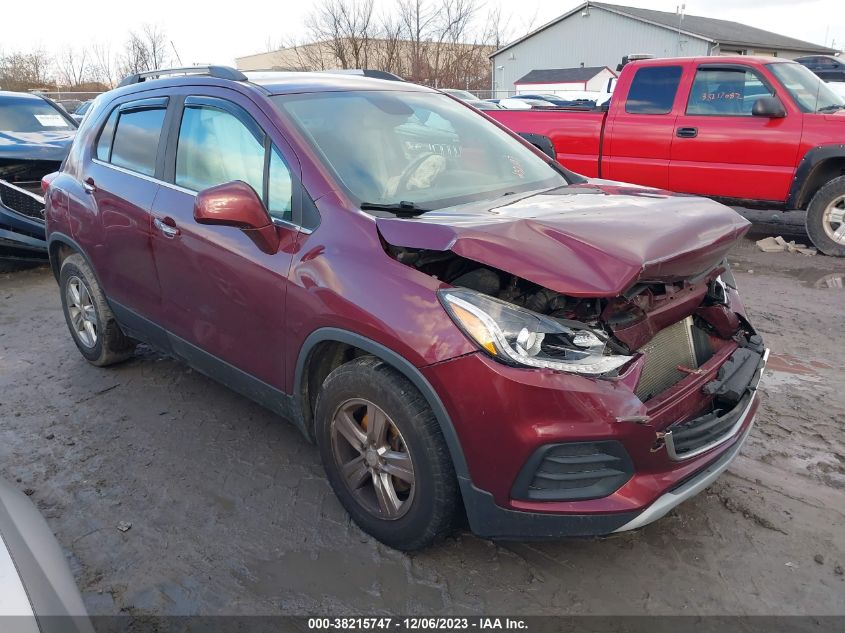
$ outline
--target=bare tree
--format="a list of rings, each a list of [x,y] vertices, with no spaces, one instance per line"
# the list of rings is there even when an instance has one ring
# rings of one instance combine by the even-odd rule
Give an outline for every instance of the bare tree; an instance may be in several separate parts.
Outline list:
[[[428,50],[435,28],[435,21],[436,13],[435,8],[429,0],[398,0],[397,4],[400,18],[404,28],[404,33],[410,52],[410,66],[407,78],[411,81],[423,84],[428,78],[427,66],[428,62]]]
[[[120,79],[120,74],[117,57],[113,53],[109,44],[95,43],[91,47],[91,73],[92,79],[101,83],[110,88],[114,87]]]
[[[375,17],[373,0],[321,0],[306,19],[308,43],[291,43],[279,51],[272,65],[295,70],[322,70],[334,68],[367,68],[389,71],[414,82],[438,87],[457,86],[470,89],[489,89],[490,77],[488,55],[504,41],[504,19],[499,11],[492,11],[485,17],[482,13],[482,0],[396,0],[391,10]]]
[[[168,40],[165,32],[156,25],[144,24],[140,31],[131,31],[124,47],[123,53],[120,57],[118,65],[121,74],[126,75],[153,70],[167,66],[170,62],[171,58],[168,47]]]
[[[56,80],[64,86],[70,88],[77,87],[86,82],[90,77],[89,56],[89,52],[84,48],[78,50],[72,47],[66,47],[60,50],[56,58],[56,64],[58,76]]]
[[[29,53],[14,52],[7,55],[0,52],[0,87],[5,90],[20,91],[49,87],[53,82],[50,75],[53,59],[49,54],[42,50],[36,50]]]
[[[375,38],[374,9],[374,0],[321,0],[306,20],[306,26],[314,42],[323,43],[334,54],[341,68],[367,68],[371,40]]]

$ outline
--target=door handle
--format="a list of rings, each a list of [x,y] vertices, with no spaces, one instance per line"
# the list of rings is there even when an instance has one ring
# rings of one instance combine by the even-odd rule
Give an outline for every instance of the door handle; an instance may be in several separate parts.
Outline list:
[[[681,127],[676,129],[676,136],[682,138],[693,138],[697,137],[698,131],[697,127]]]
[[[97,190],[94,179],[89,176],[82,183],[84,191],[89,194],[93,194]]]
[[[166,238],[173,238],[179,235],[180,233],[179,229],[175,225],[175,221],[168,217],[164,218],[154,218],[154,225]]]

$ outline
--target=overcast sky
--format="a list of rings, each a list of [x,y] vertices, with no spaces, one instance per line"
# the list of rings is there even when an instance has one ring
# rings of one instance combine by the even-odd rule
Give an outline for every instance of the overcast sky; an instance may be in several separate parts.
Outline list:
[[[308,0],[230,0],[226,2],[179,0],[144,0],[140,2],[120,0],[85,0],[69,3],[65,0],[40,0],[33,5],[19,0],[4,0],[0,30],[0,52],[25,51],[40,47],[51,52],[67,46],[83,46],[94,42],[109,43],[117,50],[129,31],[146,21],[157,24],[166,30],[184,64],[203,63],[234,64],[234,58],[266,50],[268,41],[277,42],[304,38],[303,20],[315,2]],[[686,0],[686,13],[736,21],[815,43],[845,45],[845,12],[843,0]],[[530,25],[538,27],[582,3],[570,0],[485,0],[485,7],[500,7],[509,18],[513,38],[525,33]],[[674,12],[679,0],[628,1],[615,3]],[[394,5],[395,0],[376,0],[377,11],[386,11]]]

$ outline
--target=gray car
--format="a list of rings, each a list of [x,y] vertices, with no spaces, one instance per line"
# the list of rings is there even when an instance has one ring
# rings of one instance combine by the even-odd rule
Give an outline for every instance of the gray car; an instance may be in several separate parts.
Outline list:
[[[0,480],[0,620],[3,633],[90,633],[94,631],[64,556],[53,534],[42,517],[27,497],[5,481]]]

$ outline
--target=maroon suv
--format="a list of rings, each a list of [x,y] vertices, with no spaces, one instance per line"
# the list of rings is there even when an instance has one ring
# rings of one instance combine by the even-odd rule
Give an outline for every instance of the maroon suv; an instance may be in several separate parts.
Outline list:
[[[318,445],[330,483],[347,511],[363,529],[393,547],[414,550],[449,532],[462,510],[476,534],[500,539],[607,534],[648,524],[711,483],[736,456],[751,427],[766,350],[748,321],[725,256],[749,225],[730,209],[709,200],[576,176],[471,107],[434,90],[402,82],[347,75],[288,73],[244,74],[215,66],[175,76],[162,71],[130,77],[123,86],[96,99],[61,171],[45,179],[49,249],[69,329],[83,357],[100,367],[127,359],[138,341],[170,354],[287,418]]]

